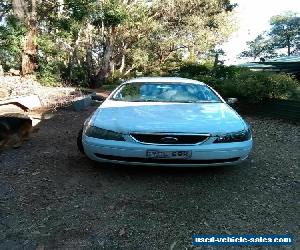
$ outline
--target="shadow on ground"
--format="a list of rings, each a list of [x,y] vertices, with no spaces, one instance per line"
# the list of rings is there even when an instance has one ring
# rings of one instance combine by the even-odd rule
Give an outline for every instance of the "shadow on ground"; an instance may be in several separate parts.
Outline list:
[[[0,157],[0,249],[159,249],[192,249],[191,238],[194,233],[208,233],[239,234],[247,233],[278,234],[292,233],[296,239],[300,228],[294,223],[297,212],[296,196],[299,183],[296,178],[299,161],[297,154],[299,146],[299,126],[274,120],[251,117],[246,117],[253,127],[255,143],[254,151],[249,160],[240,166],[205,168],[172,168],[113,166],[103,165],[91,161],[78,152],[76,144],[76,136],[85,119],[93,112],[94,107],[87,110],[79,112],[63,110],[56,112],[54,118],[40,122],[40,131],[19,149],[5,151]]]

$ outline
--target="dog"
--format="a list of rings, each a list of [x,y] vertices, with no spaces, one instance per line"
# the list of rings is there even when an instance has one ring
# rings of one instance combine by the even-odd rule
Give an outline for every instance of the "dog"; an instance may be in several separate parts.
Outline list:
[[[22,117],[18,117],[14,113],[13,116],[6,115],[4,116],[0,116],[0,150],[2,150],[8,145],[12,142],[13,136],[17,136],[18,140],[13,143],[13,147],[16,148],[20,147],[23,142],[23,141],[28,139],[29,135],[32,131],[32,120],[28,117],[24,116]]]
[[[28,116],[19,114],[6,114],[1,116],[0,117],[0,151],[1,151],[12,142],[14,136],[17,136],[17,141],[14,141],[13,145],[14,149],[20,147],[23,141],[28,139],[30,133],[33,132],[32,125],[32,121]],[[21,104],[17,102],[9,102],[4,104],[0,104],[0,106],[6,105],[13,104],[19,107],[26,112],[28,111],[28,108]]]

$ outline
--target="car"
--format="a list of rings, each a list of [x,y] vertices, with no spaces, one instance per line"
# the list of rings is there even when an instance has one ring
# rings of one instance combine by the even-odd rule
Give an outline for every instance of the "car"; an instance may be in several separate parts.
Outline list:
[[[252,148],[252,135],[250,126],[241,117],[216,91],[209,86],[199,81],[175,77],[140,77],[123,83],[115,89],[90,117],[85,122],[82,129],[79,133],[77,142],[80,150],[90,159],[98,162],[142,166],[146,165],[153,166],[197,167],[206,166],[235,165],[246,160]]]

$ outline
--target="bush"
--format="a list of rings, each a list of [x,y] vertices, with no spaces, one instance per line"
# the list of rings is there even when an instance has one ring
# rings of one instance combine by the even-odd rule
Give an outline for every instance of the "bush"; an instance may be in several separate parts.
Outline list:
[[[61,77],[60,73],[64,65],[58,62],[51,61],[49,62],[42,58],[40,58],[39,61],[39,65],[40,65],[36,74],[37,78],[42,85],[47,86],[57,86],[61,85]]]
[[[188,62],[184,62],[176,66],[172,66],[174,67],[167,72],[171,75],[178,76],[186,78],[193,78],[199,76],[209,75],[211,70],[208,65],[203,65],[195,63]]]
[[[21,69],[21,58],[23,42],[23,38],[27,31],[25,25],[20,22],[15,16],[9,15],[6,19],[0,22],[0,64],[2,64],[4,71],[9,71],[10,68],[17,69]]]
[[[102,85],[101,88],[102,90],[107,91],[112,91],[120,84],[115,84],[113,85]]]
[[[107,78],[102,86],[106,85],[107,86],[111,85],[112,86],[117,86],[123,82],[124,81],[133,77],[131,76],[133,75],[129,74],[125,75],[125,74],[118,71],[116,71],[108,78]]]
[[[170,71],[169,75],[190,78],[203,82],[209,85],[219,92],[224,97],[235,97],[250,102],[261,102],[267,99],[273,98],[280,99],[288,99],[296,90],[298,85],[299,89],[299,83],[290,75],[283,73],[264,72],[252,71],[248,69],[231,66],[220,65],[214,68],[208,65],[201,65],[193,63],[184,63],[178,66],[176,70]]]
[[[70,67],[69,66],[67,71],[69,74],[70,75],[66,77],[64,78],[74,85],[84,87],[88,87],[88,83],[87,71],[85,65],[81,65],[75,64],[72,68]],[[70,71],[72,71],[71,74],[70,73]]]
[[[211,73],[217,78],[222,79],[226,79],[235,77],[240,71],[244,71],[245,69],[234,66],[230,66],[218,65],[218,66],[212,69]]]
[[[272,74],[269,78],[272,88],[270,92],[269,97],[282,99],[286,99],[288,98],[296,92],[299,86],[299,84],[295,79],[295,78],[290,75],[282,73],[278,74]]]
[[[61,79],[55,75],[48,71],[49,72],[45,72],[39,73],[37,74],[37,78],[42,85],[44,86],[53,87],[60,86]]]
[[[291,94],[297,87],[298,83],[294,78],[289,75],[282,73],[259,72],[255,72],[248,70],[246,71],[242,71],[234,77],[230,79],[226,79],[219,87],[219,90],[222,95],[226,97],[237,97],[243,100],[251,102],[261,102],[267,99],[273,98],[282,99],[287,99]]]
[[[157,67],[153,66],[148,68],[143,72],[142,73],[143,76],[150,76],[148,77],[154,76],[152,77],[159,76],[164,76],[168,74],[163,70],[163,68],[162,67],[158,67],[157,65]],[[135,78],[136,77],[139,75],[135,74]]]

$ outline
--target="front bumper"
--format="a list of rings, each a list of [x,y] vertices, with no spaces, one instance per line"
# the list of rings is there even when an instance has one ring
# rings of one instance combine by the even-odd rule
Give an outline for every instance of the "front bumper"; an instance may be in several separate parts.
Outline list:
[[[224,165],[235,165],[244,161],[248,156],[252,148],[252,140],[243,142],[227,143],[215,143],[215,144],[207,142],[202,144],[196,145],[180,146],[176,145],[146,145],[141,143],[124,141],[114,141],[104,140],[88,137],[84,135],[83,138],[83,145],[85,153],[90,159],[100,162],[112,163],[130,165],[162,166],[187,167],[223,166]],[[146,154],[147,150],[176,151],[192,151],[192,157],[184,160],[178,159],[154,159],[146,158]]]

